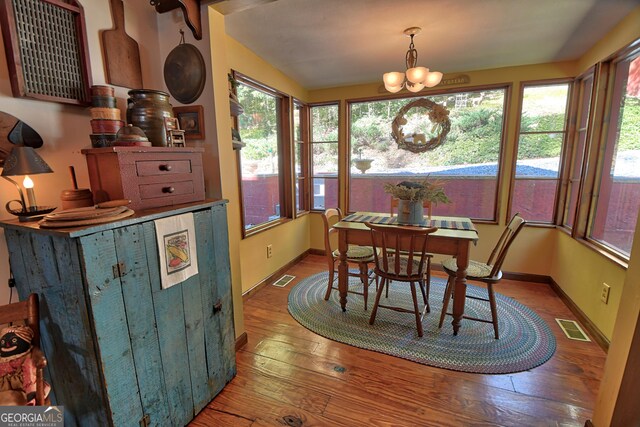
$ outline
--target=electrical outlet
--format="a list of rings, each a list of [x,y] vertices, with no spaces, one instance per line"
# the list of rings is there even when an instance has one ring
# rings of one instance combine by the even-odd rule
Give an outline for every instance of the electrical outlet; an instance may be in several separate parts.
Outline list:
[[[267,251],[266,249],[267,258],[271,258],[272,256],[272,245],[270,244],[268,245],[267,246]]]
[[[607,284],[603,282],[602,288],[601,291],[601,301],[606,304],[608,304],[609,295],[610,291],[610,286]]]

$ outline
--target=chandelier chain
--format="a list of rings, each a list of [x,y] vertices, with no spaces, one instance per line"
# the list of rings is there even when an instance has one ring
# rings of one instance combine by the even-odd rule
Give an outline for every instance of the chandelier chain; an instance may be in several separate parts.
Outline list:
[[[411,39],[409,47],[409,49],[406,54],[406,58],[405,62],[406,66],[406,69],[414,68],[417,62],[417,57],[418,55],[414,45],[413,40],[414,34],[410,35]]]

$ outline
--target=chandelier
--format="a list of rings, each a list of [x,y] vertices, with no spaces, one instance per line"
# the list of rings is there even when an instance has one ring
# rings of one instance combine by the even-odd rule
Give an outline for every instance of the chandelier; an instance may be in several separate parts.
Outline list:
[[[421,32],[421,27],[412,27],[404,30],[404,34],[411,38],[409,49],[406,54],[406,73],[394,72],[384,73],[383,78],[385,89],[390,92],[395,93],[401,90],[404,85],[410,92],[418,92],[425,87],[433,87],[441,82],[443,74],[437,71],[429,71],[429,69],[424,67],[416,67],[417,57],[417,52],[414,46],[413,39],[415,35]]]

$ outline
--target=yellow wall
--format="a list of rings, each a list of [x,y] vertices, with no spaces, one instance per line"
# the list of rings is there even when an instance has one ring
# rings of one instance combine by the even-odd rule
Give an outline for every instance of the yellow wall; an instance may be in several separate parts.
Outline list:
[[[555,250],[556,254],[550,267],[550,275],[607,338],[611,340],[615,321],[628,274],[624,268],[613,262],[558,230],[558,243]],[[640,5],[606,36],[590,49],[577,63],[577,74],[581,74],[596,63],[608,57],[612,54],[628,45],[640,37]],[[600,301],[600,292],[603,281],[611,286],[609,303],[605,304]],[[640,221],[636,228],[636,237],[640,232]]]
[[[232,125],[227,87],[228,83],[227,78],[228,66],[224,17],[212,9],[208,8],[207,13],[209,28],[212,76],[214,91],[215,133],[220,159],[219,165],[222,197],[229,201],[227,207],[230,260],[233,289],[235,327],[236,337],[244,332],[244,326],[242,298],[242,283],[239,246],[240,238],[240,207],[237,195],[238,189],[236,179],[229,179],[230,176],[236,176],[237,170],[235,160],[235,153],[232,148],[230,137],[230,130]]]
[[[635,393],[621,396],[621,384],[624,378],[628,391],[630,383],[637,386],[638,376],[638,371],[635,367],[627,365],[633,363],[628,360],[631,352],[635,355],[634,360],[638,360],[639,342],[632,343],[640,324],[640,232],[636,230],[623,292],[620,299],[618,312],[603,376],[600,387],[592,420],[595,427],[602,427],[612,425],[622,425],[620,418],[615,418],[614,409],[624,414],[629,418],[631,413],[638,415],[638,409],[630,410],[629,405],[637,405],[637,398]],[[639,420],[626,419],[625,424],[630,425],[638,425]],[[616,407],[618,398],[622,398],[625,403]],[[640,214],[636,224],[640,224]]]
[[[309,249],[309,216],[307,215],[246,238],[242,240],[241,227],[240,197],[236,153],[231,149],[230,130],[232,123],[229,113],[228,94],[226,76],[229,71],[235,70],[264,84],[303,101],[307,100],[308,94],[305,89],[232,38],[226,35],[224,25],[224,17],[214,9],[209,9],[210,26],[213,30],[211,34],[211,48],[214,61],[214,75],[216,86],[216,101],[220,99],[220,109],[216,103],[216,118],[220,143],[221,177],[223,185],[223,197],[229,200],[229,230],[232,252],[238,255],[234,261],[234,283],[238,280],[240,290],[237,294],[245,292]],[[272,245],[272,258],[267,258],[266,245]]]

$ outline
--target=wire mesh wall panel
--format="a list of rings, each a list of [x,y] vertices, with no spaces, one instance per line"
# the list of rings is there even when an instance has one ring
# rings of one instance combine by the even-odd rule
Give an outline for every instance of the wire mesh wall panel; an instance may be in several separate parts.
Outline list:
[[[0,10],[9,65],[11,69],[12,87],[14,96],[29,97],[66,103],[86,105],[90,102],[89,88],[91,84],[88,69],[88,53],[86,47],[85,25],[82,9],[74,2],[52,2],[45,0],[3,0],[3,8]]]

